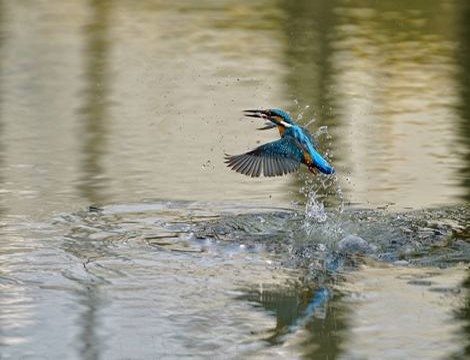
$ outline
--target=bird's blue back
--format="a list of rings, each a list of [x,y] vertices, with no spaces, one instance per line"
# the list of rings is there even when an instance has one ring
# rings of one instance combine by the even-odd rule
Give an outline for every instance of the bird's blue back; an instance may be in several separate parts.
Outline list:
[[[329,174],[333,174],[335,171],[333,167],[320,155],[316,149],[316,146],[312,142],[313,138],[310,134],[305,132],[305,129],[297,125],[293,125],[288,127],[283,134],[283,137],[293,137],[302,147],[310,156],[315,167],[319,169],[322,173]]]

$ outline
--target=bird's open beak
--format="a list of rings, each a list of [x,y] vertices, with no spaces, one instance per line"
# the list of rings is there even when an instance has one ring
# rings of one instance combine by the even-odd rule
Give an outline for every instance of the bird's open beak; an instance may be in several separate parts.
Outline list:
[[[248,117],[259,118],[265,119],[270,121],[273,122],[272,126],[264,125],[266,126],[261,128],[258,130],[263,130],[270,129],[277,126],[282,126],[286,128],[293,126],[280,118],[280,117],[276,116],[272,116],[271,111],[269,110],[244,110],[244,115]]]
[[[270,118],[269,117],[266,110],[244,110],[244,115],[248,117],[256,118],[260,118],[268,120]],[[266,130],[271,129],[276,127],[277,125],[273,123],[267,123],[262,127],[256,129],[259,130]]]

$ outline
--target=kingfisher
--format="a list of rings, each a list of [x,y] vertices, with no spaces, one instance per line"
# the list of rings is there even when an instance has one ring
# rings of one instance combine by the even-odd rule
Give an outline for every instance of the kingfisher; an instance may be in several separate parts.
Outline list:
[[[231,169],[248,176],[255,177],[259,177],[263,175],[268,177],[279,176],[297,171],[302,163],[305,165],[311,173],[316,174],[319,172],[330,175],[335,173],[335,169],[331,166],[319,152],[317,142],[313,136],[307,129],[296,124],[291,118],[288,113],[280,109],[268,109],[264,110],[244,110],[244,116],[255,118],[259,118],[269,121],[266,125],[257,130],[265,130],[277,127],[281,138],[275,141],[264,144],[246,153],[238,155],[225,155],[225,162]]]

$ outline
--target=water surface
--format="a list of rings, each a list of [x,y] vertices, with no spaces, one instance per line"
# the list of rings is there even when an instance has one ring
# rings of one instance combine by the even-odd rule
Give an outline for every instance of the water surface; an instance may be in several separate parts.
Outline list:
[[[177,1],[52,1],[0,2],[0,359],[210,358],[294,358],[335,359],[392,358],[463,359],[470,356],[469,279],[470,120],[469,103],[470,50],[468,46],[470,6],[464,0],[375,2],[369,1]],[[250,179],[230,171],[223,163],[223,153],[240,153],[277,137],[276,132],[257,132],[258,121],[241,118],[243,108],[282,107],[319,137],[321,148],[337,169],[336,178],[312,178],[306,172],[274,179]],[[340,241],[349,236],[360,236],[368,245],[357,248]]]

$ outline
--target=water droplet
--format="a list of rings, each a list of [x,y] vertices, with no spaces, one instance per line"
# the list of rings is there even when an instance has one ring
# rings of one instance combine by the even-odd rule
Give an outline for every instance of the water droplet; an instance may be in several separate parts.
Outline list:
[[[206,162],[202,164],[202,169],[205,169],[211,165],[211,160],[207,160]]]

